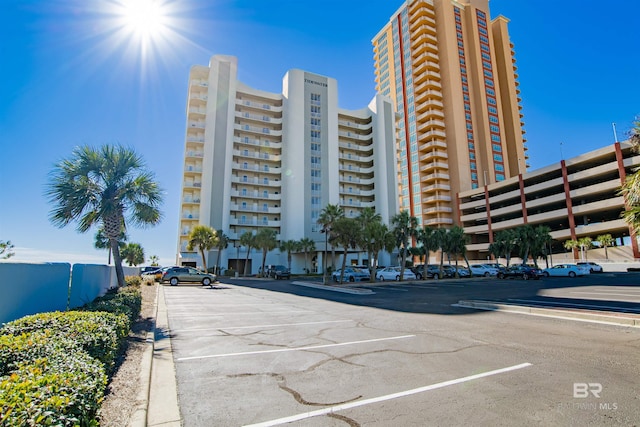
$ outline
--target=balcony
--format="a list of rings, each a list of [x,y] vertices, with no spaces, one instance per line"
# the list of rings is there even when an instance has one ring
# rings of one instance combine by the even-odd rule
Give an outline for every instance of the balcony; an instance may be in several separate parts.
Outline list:
[[[265,135],[275,136],[277,137],[282,136],[282,131],[267,127],[261,127],[253,126],[246,124],[239,124],[234,124],[234,129],[238,131],[245,132],[256,133],[254,134]]]
[[[202,183],[200,182],[184,182],[183,186],[186,188],[200,188],[202,187]]]
[[[205,129],[205,122],[203,121],[189,121],[188,123],[188,127],[190,128],[201,129]]]
[[[185,153],[185,157],[190,158],[202,158],[204,157],[204,153],[199,151],[188,151]]]
[[[231,191],[231,197],[240,198],[253,198],[267,200],[281,200],[281,194],[267,193],[255,191]]]
[[[242,100],[238,100],[237,104],[244,106],[253,108],[266,111],[282,112],[282,106],[273,105],[265,103],[261,103],[256,101]]]
[[[361,141],[369,141],[372,139],[372,135],[370,134],[365,135],[352,132],[339,131],[338,134],[340,137],[344,137],[353,139]]]

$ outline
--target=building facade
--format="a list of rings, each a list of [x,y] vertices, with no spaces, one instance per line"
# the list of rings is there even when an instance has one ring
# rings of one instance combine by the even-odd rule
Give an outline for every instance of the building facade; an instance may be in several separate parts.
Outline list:
[[[525,171],[527,159],[514,54],[507,30],[508,19],[500,16],[490,21],[488,0],[406,0],[373,40],[376,85],[378,93],[391,98],[400,117],[398,129],[398,181],[400,185],[400,209],[409,211],[423,225],[446,227],[453,225],[458,215],[455,197],[457,193],[508,179]]]
[[[230,239],[230,246],[221,253],[220,267],[244,270],[245,262],[249,263],[247,271],[256,273],[263,255],[241,246],[239,239],[246,232],[254,233],[265,227],[275,230],[278,241],[309,239],[315,241],[316,249],[308,269],[318,272],[325,246],[325,238],[317,221],[322,210],[329,204],[339,205],[348,217],[356,217],[364,207],[373,207],[386,223],[399,210],[396,180],[396,115],[390,99],[378,94],[368,106],[356,111],[340,109],[338,105],[338,85],[334,79],[299,70],[290,70],[283,79],[283,93],[271,93],[252,88],[237,80],[237,58],[229,56],[212,56],[209,66],[196,66],[190,71],[185,144],[184,171],[181,200],[177,264],[198,266],[202,265],[198,252],[188,250],[188,235],[195,225],[202,224],[224,232]],[[286,255],[276,250],[269,253],[267,264],[287,264]],[[302,254],[294,255],[293,272],[302,272]],[[216,265],[218,253],[214,250],[209,252],[208,266]]]
[[[624,142],[609,146],[533,171],[475,189],[459,193],[457,198],[459,222],[473,241],[467,247],[471,259],[484,259],[489,255],[488,248],[496,232],[527,224],[548,226],[555,242],[551,249],[555,252],[566,252],[562,245],[564,241],[589,237],[595,240],[598,235],[611,234],[617,245],[630,247],[630,258],[640,258],[637,239],[633,230],[620,216],[626,207],[625,198],[618,193],[627,176],[640,167],[640,155],[633,150],[631,144]]]

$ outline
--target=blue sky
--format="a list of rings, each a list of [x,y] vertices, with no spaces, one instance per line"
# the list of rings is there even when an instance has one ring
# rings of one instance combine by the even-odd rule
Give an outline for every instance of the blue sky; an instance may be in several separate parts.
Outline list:
[[[152,229],[130,229],[130,241],[142,243],[147,256],[158,255],[165,266],[175,261],[185,127],[185,109],[189,68],[196,64],[206,65],[214,53],[238,56],[239,79],[254,88],[280,93],[282,78],[288,69],[297,68],[338,79],[340,108],[362,109],[375,94],[371,40],[402,3],[398,0],[325,0],[318,2],[295,0],[165,0],[164,30],[142,44],[136,32],[119,30],[123,18],[116,13],[130,0],[2,0],[0,8],[0,240],[11,240],[15,247],[15,260],[85,262],[106,262],[107,253],[93,248],[93,231],[81,235],[72,224],[59,230],[47,220],[51,208],[43,192],[54,163],[69,156],[75,146],[120,143],[137,149],[166,193],[162,223]],[[613,143],[613,122],[621,141],[640,112],[638,33],[640,26],[640,1],[620,0],[613,2],[577,0],[490,0],[491,17],[502,15],[510,19],[509,30],[515,49],[532,170]]]

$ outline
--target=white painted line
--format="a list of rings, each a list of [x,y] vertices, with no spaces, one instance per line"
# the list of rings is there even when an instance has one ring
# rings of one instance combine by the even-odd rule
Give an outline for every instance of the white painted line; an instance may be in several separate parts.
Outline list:
[[[587,294],[604,296],[608,295],[621,296],[626,296],[639,297],[640,295],[640,294],[633,294],[613,293],[604,291],[600,292],[589,292],[577,291],[573,291],[569,293],[576,294]]]
[[[352,322],[352,320],[335,320],[333,321],[326,321],[308,322],[298,323],[276,324],[253,325],[247,326],[212,326],[208,328],[186,329],[172,329],[173,332],[196,332],[213,330],[242,329],[268,328],[272,327],[295,326],[311,325],[320,324],[333,323]]]
[[[206,317],[217,317],[221,316],[242,315],[262,315],[279,314],[302,313],[307,313],[312,312],[309,310],[303,310],[299,311],[264,311],[242,312],[225,312],[212,314],[210,313],[201,314],[191,313],[180,314],[176,315],[172,313],[171,318],[178,317],[199,317],[197,318]]]
[[[330,407],[319,410],[303,413],[291,416],[249,425],[244,427],[266,427],[280,425],[340,411],[370,404],[377,403],[437,389],[466,382],[490,376],[504,373],[532,366],[529,362],[483,373],[434,384],[414,389],[382,396]]]
[[[232,353],[212,355],[197,356],[178,358],[177,361],[181,361],[198,359],[227,357],[249,355],[296,351],[301,351],[315,349],[326,348],[350,345],[368,343],[402,339],[414,337],[416,335],[403,335],[405,336],[400,336],[367,340],[357,341],[342,343],[321,345],[293,348],[288,348],[268,350],[245,352]]]

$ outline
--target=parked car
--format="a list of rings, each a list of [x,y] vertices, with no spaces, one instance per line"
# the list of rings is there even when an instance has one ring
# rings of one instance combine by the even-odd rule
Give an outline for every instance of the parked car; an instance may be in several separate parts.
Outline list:
[[[390,280],[394,280],[399,281],[401,274],[401,267],[388,267],[376,273],[376,280],[381,281]],[[405,268],[402,276],[403,280],[416,280],[417,277],[410,268]]]
[[[541,275],[541,270],[531,266],[520,264],[516,264],[503,269],[499,270],[497,276],[499,279],[514,278],[521,278],[525,280],[532,279],[539,279]]]
[[[161,283],[168,282],[173,286],[174,286],[181,282],[201,282],[204,286],[209,286],[218,279],[212,274],[203,272],[191,267],[172,267],[164,271],[161,279]]]
[[[460,264],[457,268],[457,272],[459,277],[469,277],[470,275],[469,269],[465,266],[462,266]],[[455,274],[455,269],[456,267],[454,266],[454,272]]]
[[[590,274],[590,270],[589,267],[572,264],[559,264],[552,267],[542,270],[543,276],[547,277],[551,276],[558,277],[569,277],[574,278],[578,276],[582,276]]]
[[[358,269],[347,267],[344,271],[343,281],[355,282],[358,281],[369,281],[370,279],[369,274]],[[332,280],[336,282],[340,282],[341,273],[341,269],[338,269],[332,273]]]
[[[140,273],[141,275],[145,275],[145,273],[148,273],[153,272],[162,268],[161,266],[143,266],[145,267],[141,267]]]
[[[483,265],[494,268],[498,270],[506,268],[506,266],[500,263],[483,263]]]
[[[603,267],[598,264],[594,262],[577,262],[576,265],[588,267],[590,271],[590,273],[602,273],[603,271]]]
[[[485,264],[471,264],[470,267],[472,276],[480,277],[484,277],[497,276],[499,272],[499,269],[489,266]]]
[[[267,270],[268,276],[277,279],[289,279],[290,277],[290,272],[288,268],[282,265],[273,265]]]

